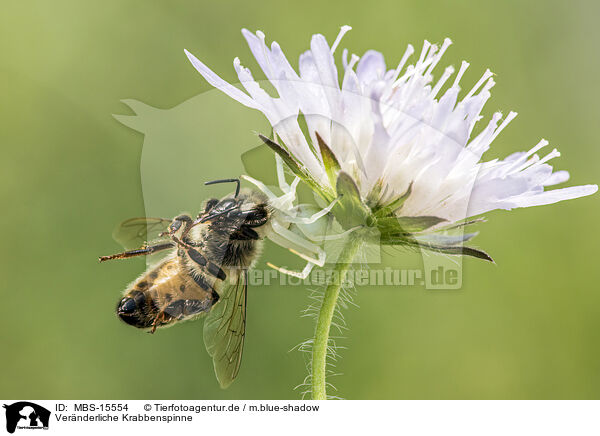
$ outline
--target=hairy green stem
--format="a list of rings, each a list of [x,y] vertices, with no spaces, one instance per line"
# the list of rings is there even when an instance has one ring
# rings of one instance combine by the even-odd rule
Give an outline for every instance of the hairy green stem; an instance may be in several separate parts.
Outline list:
[[[357,235],[352,235],[341,252],[334,270],[337,273],[332,276],[339,279],[333,281],[326,289],[319,312],[317,322],[312,352],[312,399],[319,400],[327,400],[326,385],[326,368],[329,339],[331,325],[341,288],[351,264],[359,248],[361,240]]]

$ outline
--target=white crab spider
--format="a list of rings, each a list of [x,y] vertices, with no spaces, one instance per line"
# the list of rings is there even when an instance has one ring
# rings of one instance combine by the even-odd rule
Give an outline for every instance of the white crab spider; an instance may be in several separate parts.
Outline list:
[[[276,210],[270,224],[270,230],[266,235],[271,241],[286,249],[308,262],[302,271],[294,271],[279,267],[271,263],[266,264],[281,273],[302,279],[307,278],[315,265],[323,268],[326,258],[326,252],[316,243],[343,238],[355,229],[351,229],[340,234],[326,235],[316,234],[310,225],[315,223],[320,219],[326,216],[336,204],[337,199],[326,207],[309,216],[302,216],[298,207],[294,205],[296,198],[296,189],[300,181],[300,177],[295,177],[291,184],[287,184],[285,177],[282,158],[276,155],[276,164],[278,184],[284,195],[278,196],[274,193],[263,183],[249,176],[243,175],[241,177],[254,185],[268,197],[269,204]],[[292,224],[296,225],[303,234],[304,238],[288,229]]]

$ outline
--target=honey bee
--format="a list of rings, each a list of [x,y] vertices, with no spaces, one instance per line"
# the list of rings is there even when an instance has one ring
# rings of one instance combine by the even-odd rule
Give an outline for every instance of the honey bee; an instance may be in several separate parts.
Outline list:
[[[207,201],[203,211],[194,219],[188,215],[179,215],[172,219],[156,218],[132,218],[121,223],[114,235],[117,241],[127,244],[132,240],[143,245],[139,248],[99,258],[100,262],[153,254],[170,250],[163,260],[145,272],[127,288],[116,309],[118,317],[127,324],[153,333],[158,329],[206,315],[203,334],[206,347],[213,360],[216,376],[221,387],[225,388],[231,384],[239,373],[246,329],[247,273],[259,256],[273,211],[265,194],[259,191],[240,189],[240,179],[225,179],[209,182],[205,184],[232,182],[238,183],[235,194],[221,199],[212,198]],[[150,245],[144,240],[152,240],[152,235],[158,238]]]
[[[249,176],[240,176],[257,188],[240,190],[240,179],[215,180],[204,184],[237,183],[235,193],[222,199],[212,198],[207,201],[203,211],[193,219],[188,215],[179,215],[172,219],[156,218],[132,218],[120,224],[113,235],[128,251],[98,258],[101,262],[163,252],[168,253],[158,265],[150,268],[127,288],[116,309],[118,317],[127,324],[153,333],[158,329],[206,315],[203,334],[206,348],[212,358],[218,382],[224,389],[231,384],[239,373],[245,336],[248,272],[260,255],[265,237],[307,262],[301,272],[266,263],[282,274],[302,279],[306,279],[316,265],[323,268],[327,255],[320,245],[324,241],[342,238],[354,230],[328,235],[330,220],[328,214],[340,198],[334,200],[325,208],[315,208],[296,204],[296,189],[301,179],[297,175],[290,184],[286,180],[282,157],[276,155],[278,189],[283,193],[279,196],[261,182]],[[269,143],[274,141],[260,135],[262,140]]]

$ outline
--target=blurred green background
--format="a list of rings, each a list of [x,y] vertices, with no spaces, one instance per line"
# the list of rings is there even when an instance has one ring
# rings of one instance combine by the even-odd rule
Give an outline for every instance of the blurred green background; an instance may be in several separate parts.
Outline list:
[[[294,65],[314,33],[324,33],[331,43],[343,23],[354,27],[341,44],[359,55],[372,48],[382,51],[391,66],[397,63],[409,41],[419,48],[424,38],[439,43],[448,35],[454,42],[437,70],[466,58],[472,65],[461,82],[468,89],[488,66],[497,74],[497,84],[484,112],[516,110],[520,115],[494,143],[488,159],[531,148],[542,136],[564,154],[553,165],[572,172],[571,185],[598,183],[600,154],[597,124],[600,113],[599,2],[588,1],[559,2],[365,1],[163,2],[108,0],[100,2],[55,1],[5,2],[0,16],[1,128],[0,188],[3,213],[3,249],[0,255],[1,317],[0,396],[5,398],[60,399],[162,398],[177,399],[284,399],[300,397],[293,389],[305,376],[305,355],[289,350],[312,335],[313,322],[299,316],[308,303],[308,291],[298,287],[267,286],[250,289],[248,333],[244,361],[238,380],[226,391],[219,389],[202,342],[201,322],[188,323],[149,335],[120,323],[113,311],[124,287],[145,269],[143,259],[100,265],[96,257],[120,250],[110,235],[116,222],[144,214],[144,207],[172,216],[184,210],[195,212],[205,195],[226,193],[226,187],[203,188],[202,181],[241,173],[240,155],[256,145],[254,132],[267,129],[261,115],[212,92],[197,106],[197,118],[181,121],[198,134],[188,144],[156,134],[149,150],[163,154],[162,167],[143,167],[144,193],[152,192],[151,200],[142,195],[140,164],[145,136],[118,123],[111,114],[133,115],[120,99],[134,99],[162,109],[172,108],[211,88],[184,58],[185,47],[229,80],[234,81],[233,56],[257,71],[239,29],[264,30],[269,41],[277,39]],[[344,374],[331,380],[342,397],[353,399],[499,399],[600,398],[600,271],[598,261],[600,197],[596,196],[533,209],[489,213],[475,244],[494,256],[497,266],[466,258],[461,291],[428,291],[421,288],[358,288],[355,300],[358,306],[344,312],[349,326],[337,371]],[[419,254],[396,252],[384,257],[386,266],[411,266],[420,261]],[[268,245],[259,267],[268,259],[288,262],[281,250]],[[158,113],[147,109],[148,120]]]

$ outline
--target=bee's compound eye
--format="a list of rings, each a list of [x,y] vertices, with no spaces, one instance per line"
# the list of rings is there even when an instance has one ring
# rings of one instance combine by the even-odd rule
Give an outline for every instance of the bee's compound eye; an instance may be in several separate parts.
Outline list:
[[[214,199],[210,199],[206,202],[205,209],[205,213],[207,213],[210,211],[218,204],[219,201],[220,200],[212,198]]]
[[[169,226],[169,230],[172,232],[175,232],[180,229],[182,225],[182,221],[176,220],[177,221],[173,221]]]
[[[117,308],[117,313],[120,315],[129,315],[133,313],[136,309],[137,305],[134,299],[129,297],[124,297],[120,302]]]

